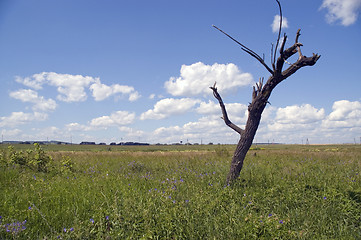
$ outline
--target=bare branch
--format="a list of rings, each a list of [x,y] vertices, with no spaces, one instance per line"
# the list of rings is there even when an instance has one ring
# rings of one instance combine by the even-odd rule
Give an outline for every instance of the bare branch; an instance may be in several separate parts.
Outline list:
[[[228,37],[238,44],[242,47],[241,49],[249,54],[253,57],[257,59],[271,74],[273,74],[273,70],[270,68],[268,66],[260,56],[252,50],[247,47],[241,43],[225,32],[217,27],[218,26],[212,25],[215,28]]]
[[[227,126],[228,126],[237,132],[237,133],[242,134],[243,134],[244,130],[239,127],[231,122],[228,117],[228,115],[225,106],[221,97],[218,92],[216,87],[216,83],[213,85],[214,86],[209,88],[213,90],[213,94],[214,96],[218,101],[220,105],[222,112],[223,117],[222,118]]]
[[[273,61],[271,60],[274,67],[274,63],[276,62],[276,56],[277,48],[279,43],[282,27],[282,12],[281,5],[279,1],[280,0],[276,0],[277,3],[279,7],[280,17],[280,22],[278,36],[275,48],[273,59]],[[275,69],[274,70],[275,72]]]
[[[308,66],[313,66],[318,60],[321,56],[322,55],[314,54],[314,52],[312,57],[307,57],[302,55],[298,60],[285,70],[282,73],[282,77],[281,81],[285,79],[293,74],[298,70],[303,67]]]
[[[298,42],[298,39],[301,34],[300,35],[300,30],[299,28],[296,34],[295,44],[299,43]],[[299,58],[300,60],[303,56],[301,52],[301,50],[300,46],[297,46],[297,49],[299,54]]]

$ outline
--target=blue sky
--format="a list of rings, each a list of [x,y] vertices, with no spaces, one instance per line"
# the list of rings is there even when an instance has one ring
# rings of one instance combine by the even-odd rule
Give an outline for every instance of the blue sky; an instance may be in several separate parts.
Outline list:
[[[259,77],[268,78],[268,72],[254,59],[242,51],[239,46],[211,26],[216,25],[259,54],[264,54],[266,62],[270,62],[271,44],[276,41],[277,33],[271,29],[279,8],[273,0],[240,1],[236,0],[212,1],[113,1],[69,0],[59,1],[37,0],[0,0],[0,9],[0,129],[3,140],[54,140],[79,142],[84,141],[106,142],[135,141],[154,143],[174,143],[179,141],[194,143],[237,143],[239,136],[225,125],[221,118],[221,111],[209,88],[216,81],[232,121],[242,127],[246,121],[248,103],[251,99],[252,87]],[[277,86],[264,113],[255,142],[305,143],[307,139],[312,143],[359,143],[361,139],[361,55],[361,22],[359,14],[361,10],[361,0],[324,0],[302,1],[281,1],[284,19],[283,31],[288,35],[287,47],[293,44],[297,29],[301,28],[302,53],[307,56],[317,52],[321,57],[315,66],[303,68]]]

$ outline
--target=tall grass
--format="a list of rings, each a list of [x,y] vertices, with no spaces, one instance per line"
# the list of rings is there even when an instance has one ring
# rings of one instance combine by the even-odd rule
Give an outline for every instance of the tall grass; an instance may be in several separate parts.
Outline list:
[[[80,239],[274,239],[361,239],[361,234],[361,150],[360,146],[264,146],[255,148],[248,154],[239,180],[233,187],[224,185],[229,166],[230,158],[229,148],[216,146],[200,149],[178,148],[174,151],[169,147],[163,151],[158,145],[154,152],[151,147],[122,151],[118,149],[99,151],[45,151],[53,158],[53,169],[47,172],[40,172],[28,167],[15,164],[0,167],[0,239]],[[72,169],[60,169],[66,159],[71,159]]]

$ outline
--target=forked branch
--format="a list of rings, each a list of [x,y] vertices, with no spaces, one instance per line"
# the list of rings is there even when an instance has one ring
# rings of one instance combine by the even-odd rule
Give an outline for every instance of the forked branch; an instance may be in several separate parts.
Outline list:
[[[244,130],[239,127],[231,122],[228,117],[228,115],[225,106],[221,97],[218,92],[217,88],[216,87],[216,83],[214,83],[213,87],[211,87],[209,88],[213,90],[213,94],[214,96],[218,101],[220,105],[222,112],[223,117],[222,118],[227,126],[228,126],[237,132],[237,133],[242,134],[243,134]]]

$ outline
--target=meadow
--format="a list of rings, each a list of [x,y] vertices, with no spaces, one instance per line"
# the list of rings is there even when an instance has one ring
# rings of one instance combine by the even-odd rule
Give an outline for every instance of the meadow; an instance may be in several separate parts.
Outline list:
[[[40,146],[22,145],[0,145],[0,239],[361,239],[361,145],[271,145],[255,146],[249,151],[239,180],[233,186],[225,186],[225,180],[235,145],[161,146],[87,146],[71,145],[67,146],[49,145]]]

